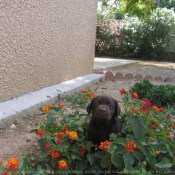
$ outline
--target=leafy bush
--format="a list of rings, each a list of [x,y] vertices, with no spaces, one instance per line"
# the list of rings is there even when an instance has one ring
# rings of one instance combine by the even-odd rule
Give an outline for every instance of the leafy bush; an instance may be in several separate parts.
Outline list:
[[[79,107],[85,106],[94,95],[95,94],[83,89],[83,94],[78,94],[72,97],[65,98],[76,108],[69,114],[64,114],[64,105],[60,104],[57,106],[48,105],[41,108],[46,116],[46,121],[39,124],[36,129],[32,130],[31,133],[35,133],[38,137],[38,144],[40,152],[36,154],[32,153],[25,155],[19,159],[15,158],[11,158],[5,163],[0,158],[0,172],[7,173],[11,173],[15,175],[21,175],[40,174],[44,175],[49,174],[86,174],[139,174],[155,174],[172,172],[175,164],[175,141],[174,137],[175,131],[175,124],[172,120],[175,109],[169,108],[168,110],[154,106],[151,103],[148,99],[138,100],[138,94],[135,92],[127,92],[123,89],[120,89],[125,110],[121,117],[123,124],[122,132],[127,136],[123,137],[118,134],[114,133],[110,135],[110,139],[104,142],[101,142],[98,147],[87,141],[87,127],[90,117],[90,116],[85,113],[80,113]],[[95,148],[96,152],[91,152],[91,148]]]
[[[102,55],[103,56],[126,57],[132,57],[144,59],[150,59],[159,60],[163,59],[163,51],[165,53],[166,45],[172,38],[175,34],[175,14],[173,10],[169,10],[165,8],[157,8],[150,17],[140,20],[136,17],[126,17],[124,22],[119,22],[114,19],[110,19],[106,16],[98,15],[96,38],[96,56]]]
[[[121,22],[117,21],[114,19],[110,19],[102,15],[99,15],[97,20],[96,35],[95,52],[96,56],[100,56],[101,55],[106,56],[110,56],[119,55],[120,53],[117,43],[120,38],[121,38],[121,34],[120,30]]]
[[[144,79],[143,81],[135,83],[133,87],[132,86],[132,91],[136,91],[138,94],[140,99],[144,98],[148,98],[152,103],[153,104],[158,106],[162,106],[175,105],[175,86],[167,84],[165,85],[154,85],[148,80]]]
[[[124,20],[128,21],[122,26],[122,32],[123,38],[122,38],[126,45],[132,49],[132,56],[138,58],[145,59],[149,59],[160,60],[163,58],[163,54],[161,54],[165,51],[166,45],[172,38],[175,34],[175,14],[173,10],[169,10],[165,8],[157,8],[150,17],[142,20],[137,19],[139,18],[134,18],[128,17]]]

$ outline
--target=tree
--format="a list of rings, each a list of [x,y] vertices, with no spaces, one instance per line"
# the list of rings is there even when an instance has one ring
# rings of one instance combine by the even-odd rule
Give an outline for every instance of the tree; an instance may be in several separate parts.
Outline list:
[[[122,7],[125,13],[127,13],[132,16],[136,16],[140,18],[144,18],[150,16],[155,8],[156,8],[156,5],[155,0],[121,0],[120,4]]]

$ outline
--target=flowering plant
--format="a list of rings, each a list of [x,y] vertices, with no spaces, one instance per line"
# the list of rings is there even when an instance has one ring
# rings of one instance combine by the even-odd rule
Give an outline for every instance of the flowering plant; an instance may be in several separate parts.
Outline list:
[[[124,89],[120,90],[123,102],[124,110],[121,116],[121,118],[123,125],[122,133],[112,133],[109,140],[102,142],[98,146],[93,144],[87,140],[87,127],[89,122],[90,116],[83,110],[81,108],[86,106],[95,94],[86,90],[82,90],[82,93],[71,96],[67,96],[66,99],[73,108],[69,114],[66,115],[65,104],[60,104],[57,106],[50,105],[46,106],[42,109],[46,117],[46,121],[39,124],[36,129],[32,129],[31,133],[35,133],[38,137],[38,153],[28,153],[19,159],[13,158],[8,161],[6,165],[0,158],[0,173],[19,175],[23,174],[28,175],[32,173],[37,174],[88,174],[153,174],[173,172],[173,168],[175,164],[175,142],[174,138],[175,128],[175,122],[172,121],[175,110],[173,107],[163,108],[152,105],[149,99],[144,98],[140,100],[137,92],[128,92]]]

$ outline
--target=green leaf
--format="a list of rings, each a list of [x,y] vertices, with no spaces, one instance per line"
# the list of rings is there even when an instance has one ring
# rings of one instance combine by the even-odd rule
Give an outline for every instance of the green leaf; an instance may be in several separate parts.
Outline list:
[[[6,128],[2,125],[0,125],[0,130],[2,130]]]
[[[48,110],[51,110],[55,112],[53,113],[59,115],[63,113],[63,109],[59,107],[52,107]]]
[[[100,164],[102,168],[109,168],[107,167],[111,166],[112,162],[111,164],[111,155],[110,154],[106,154],[101,161]]]
[[[49,152],[47,151],[43,151],[39,157],[39,160],[42,161],[49,155]]]
[[[34,133],[39,129],[33,129],[28,132],[30,133]]]
[[[137,138],[143,137],[143,136],[146,132],[146,127],[147,129],[146,124],[146,122],[142,119],[135,119],[134,122],[134,133]]]
[[[123,154],[127,153],[126,152],[126,150],[124,146],[120,145],[115,149],[114,154],[118,153]]]
[[[165,158],[163,158],[162,161],[154,165],[159,168],[168,168],[172,167],[172,163],[170,163],[169,159]]]
[[[132,153],[127,152],[127,153],[123,155],[124,163],[126,168],[131,167],[134,163],[135,159]]]
[[[76,119],[77,116],[75,115],[70,115],[72,114],[65,116],[64,119],[66,121],[68,121]]]
[[[116,137],[116,144],[119,144],[124,146],[126,143],[126,142],[125,138],[118,137],[117,139]]]
[[[121,155],[114,153],[116,154],[112,154],[111,157],[111,161],[116,167],[121,168],[123,160],[123,157]]]
[[[77,162],[76,165],[75,169],[78,170],[82,170],[86,169],[88,165],[88,161],[86,160],[82,160],[81,162]]]
[[[42,150],[46,144],[47,143],[45,138],[40,139],[38,140],[38,144]]]
[[[143,156],[141,152],[137,149],[135,149],[133,153],[134,157],[138,159],[140,162],[142,160]]]
[[[47,117],[47,120],[45,120],[49,123],[52,123],[56,121],[56,119],[55,115],[51,114],[50,113]]]
[[[87,158],[91,166],[94,164],[95,160],[94,155],[89,153],[88,155],[87,153]]]

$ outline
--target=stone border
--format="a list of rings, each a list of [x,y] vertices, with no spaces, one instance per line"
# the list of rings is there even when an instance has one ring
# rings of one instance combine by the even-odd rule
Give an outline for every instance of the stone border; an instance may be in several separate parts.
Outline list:
[[[108,71],[105,73],[101,70],[97,70],[99,71],[95,71],[95,73],[100,74],[105,74],[105,78],[108,79],[123,79],[127,80],[131,79],[140,80],[147,79],[151,81],[156,81],[171,82],[175,82],[175,78],[174,80],[170,77],[164,77],[158,76],[154,77],[151,75],[145,75],[145,76],[141,74],[139,74],[133,75],[132,73],[128,73],[124,74],[120,72],[112,73],[114,72]]]

